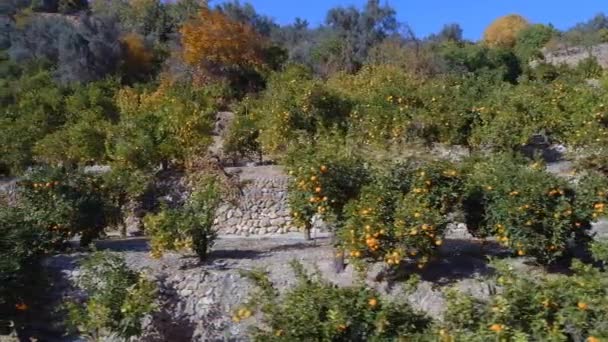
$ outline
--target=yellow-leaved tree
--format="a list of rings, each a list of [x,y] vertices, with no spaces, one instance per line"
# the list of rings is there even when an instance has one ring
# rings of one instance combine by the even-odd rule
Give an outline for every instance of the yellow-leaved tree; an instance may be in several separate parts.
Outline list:
[[[521,30],[529,26],[531,24],[523,17],[516,14],[510,14],[497,19],[487,27],[484,33],[483,41],[488,45],[492,47],[500,47],[511,48],[516,44],[517,37]]]
[[[233,20],[220,12],[203,8],[197,17],[183,25],[181,29],[181,39],[183,50],[183,59],[192,66],[201,67],[209,71],[219,68],[230,68],[255,67],[263,64],[262,52],[264,44],[262,37],[257,34],[251,26]]]

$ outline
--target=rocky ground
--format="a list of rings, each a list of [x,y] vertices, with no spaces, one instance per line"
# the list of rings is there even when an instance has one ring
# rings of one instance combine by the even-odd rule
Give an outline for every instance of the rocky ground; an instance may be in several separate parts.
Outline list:
[[[137,237],[124,239],[116,238],[99,241],[96,248],[123,254],[130,266],[138,270],[143,270],[158,281],[161,290],[159,295],[160,311],[148,320],[147,332],[141,341],[245,341],[248,325],[255,323],[256,318],[237,324],[231,321],[232,313],[251,295],[252,285],[240,272],[248,270],[262,269],[268,272],[273,283],[281,290],[288,288],[294,281],[289,261],[294,259],[299,261],[311,270],[317,267],[324,278],[341,286],[353,285],[360,275],[349,265],[342,273],[335,273],[333,266],[333,252],[329,236],[319,232],[313,241],[304,241],[300,233],[262,236],[220,236],[207,263],[200,265],[194,256],[170,253],[157,260],[150,257],[148,243],[145,238]],[[462,225],[452,227],[441,252],[441,256],[421,272],[406,268],[402,270],[402,274],[387,274],[382,264],[373,265],[365,277],[367,284],[394,300],[407,300],[415,307],[439,319],[446,305],[441,290],[447,286],[455,286],[480,298],[487,297],[494,286],[484,278],[493,272],[487,261],[489,256],[505,258],[516,267],[537,271],[541,271],[522,258],[510,259],[507,253],[490,242],[482,242],[470,237]],[[77,261],[86,254],[75,253],[54,256],[45,261],[46,267],[54,276],[55,282],[50,292],[58,304],[64,296],[75,295],[70,282],[79,274]],[[415,291],[405,294],[401,276],[412,272],[416,273],[422,278]],[[595,228],[604,236],[608,231],[608,222],[604,221]],[[55,337],[59,342],[67,339]]]

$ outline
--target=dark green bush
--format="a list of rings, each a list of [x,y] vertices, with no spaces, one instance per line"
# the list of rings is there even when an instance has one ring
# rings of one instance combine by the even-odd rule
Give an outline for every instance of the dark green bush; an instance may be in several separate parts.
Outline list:
[[[533,255],[543,262],[551,262],[566,252],[568,241],[572,238],[583,240],[591,226],[590,222],[596,220],[603,211],[608,187],[605,180],[597,177],[584,177],[576,187],[543,170],[539,163],[528,165],[503,155],[490,158],[473,164],[468,171],[463,201],[467,223],[470,230],[484,236],[491,235],[497,237],[500,243],[513,249],[519,255]]]
[[[52,236],[52,242],[56,247],[60,247],[74,236],[79,235],[81,246],[89,245],[96,236],[97,238],[107,223],[107,214],[111,206],[101,187],[102,181],[99,177],[76,170],[70,172],[60,168],[41,167],[30,171],[20,183],[19,190],[19,205],[29,211],[30,218],[38,226],[50,231]]]
[[[122,257],[108,252],[96,252],[84,260],[78,284],[81,289],[85,291],[87,298],[85,303],[69,302],[65,305],[68,312],[68,323],[71,328],[94,340],[100,340],[101,337],[115,334],[122,338],[127,339],[141,335],[142,331],[141,319],[155,310],[156,285],[141,273],[129,269]]]
[[[281,296],[265,274],[260,272],[253,272],[246,274],[258,287],[247,304],[235,312],[233,319],[236,323],[251,316],[254,310],[258,309],[261,313],[261,324],[253,328],[251,333],[254,341],[383,341],[399,339],[413,339],[420,338],[431,322],[428,318],[414,310],[406,304],[381,299],[376,291],[361,286],[340,288],[322,279],[317,275],[308,274],[302,265],[294,261],[291,264],[298,282]]]
[[[0,325],[9,321],[15,321],[20,312],[27,311],[32,304],[32,298],[36,295],[34,287],[41,274],[41,269],[39,263],[40,258],[52,247],[50,243],[52,239],[51,233],[32,218],[31,214],[28,210],[0,205]]]

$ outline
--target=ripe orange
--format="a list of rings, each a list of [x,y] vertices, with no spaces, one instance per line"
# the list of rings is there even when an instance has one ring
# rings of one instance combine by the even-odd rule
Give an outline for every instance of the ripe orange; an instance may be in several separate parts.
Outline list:
[[[577,305],[578,309],[583,311],[588,309],[588,304],[584,302],[578,302]]]
[[[504,330],[504,326],[501,324],[492,324],[489,329],[494,332],[499,333]]]
[[[376,298],[370,298],[368,302],[369,306],[373,308],[374,307],[378,304],[378,302]]]
[[[323,173],[327,172],[327,166],[323,165],[320,166],[320,171]]]

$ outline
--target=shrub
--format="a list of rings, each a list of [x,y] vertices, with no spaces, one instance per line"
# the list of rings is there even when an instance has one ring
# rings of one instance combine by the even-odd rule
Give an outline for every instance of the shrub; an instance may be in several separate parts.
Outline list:
[[[281,296],[265,274],[258,272],[252,272],[247,275],[259,287],[246,305],[235,312],[233,320],[237,322],[252,315],[252,310],[259,309],[263,315],[261,324],[253,328],[251,334],[254,341],[380,341],[400,338],[417,338],[429,326],[430,320],[405,304],[382,300],[377,292],[361,286],[341,288],[321,279],[319,275],[309,275],[300,264],[294,261],[292,265],[298,282]]]
[[[50,232],[33,219],[29,210],[0,205],[0,324],[16,320],[20,313],[27,311],[32,304],[32,299],[36,294],[35,284],[41,273],[39,262],[40,258],[49,250],[52,237]]]
[[[52,79],[50,72],[32,67],[27,72],[23,72],[18,78],[12,79],[6,76],[6,82],[1,84],[3,95],[3,99],[6,103],[0,111],[0,123],[3,128],[0,132],[0,163],[6,165],[12,173],[16,174],[20,173],[33,163],[33,148],[36,142],[62,124],[65,120],[65,108],[62,100],[66,94],[66,89],[55,84]]]
[[[558,34],[558,31],[553,28],[553,27],[541,24],[535,24],[523,29],[518,33],[515,48],[515,50],[519,58],[524,62],[528,62],[535,59],[542,59],[541,49],[554,37]]]
[[[476,164],[469,170],[464,198],[464,206],[467,223],[470,229],[482,235],[495,235],[500,243],[513,249],[520,255],[532,255],[542,262],[550,262],[564,254],[569,238],[583,238],[590,227],[590,221],[595,220],[604,208],[608,187],[595,177],[588,177],[580,181],[579,186],[573,186],[539,168],[538,163],[531,166],[515,162],[512,158],[498,156]]]
[[[290,180],[288,192],[288,199],[292,216],[295,223],[304,229],[305,235],[309,239],[313,216],[318,214],[330,223],[341,224],[344,216],[344,207],[349,200],[357,197],[361,188],[369,180],[369,173],[360,157],[339,147],[344,146],[344,142],[334,136],[334,138],[328,138],[313,145],[305,143],[291,150],[287,158]]]
[[[261,160],[261,148],[259,140],[260,135],[258,124],[251,114],[249,101],[247,99],[242,102],[241,108],[237,112],[235,117],[229,129],[223,145],[223,151],[234,159],[241,158],[246,158],[257,157]]]
[[[444,323],[441,324],[437,335],[448,341],[486,341],[490,340],[513,341],[600,341],[608,337],[608,331],[605,324],[607,316],[606,272],[575,260],[572,267],[573,276],[560,275],[536,277],[518,272],[503,264],[498,264],[498,273],[495,280],[501,287],[501,291],[490,298],[487,302],[479,301],[467,295],[451,292],[448,297],[448,308]]]
[[[387,174],[362,190],[361,195],[346,206],[346,219],[345,224],[339,235],[341,243],[349,253],[352,260],[362,259],[382,260],[394,266],[408,260],[415,262],[420,269],[434,256],[438,246],[443,243],[443,234],[448,222],[447,215],[459,205],[462,182],[459,173],[455,167],[449,163],[439,162],[416,162],[410,161],[392,166]]]
[[[156,285],[141,273],[129,269],[122,257],[106,252],[96,252],[83,261],[78,285],[85,291],[87,297],[84,303],[70,302],[65,305],[68,312],[68,323],[71,328],[84,334],[94,340],[99,340],[103,336],[115,334],[122,338],[127,339],[141,335],[142,331],[141,319],[155,310]]]
[[[146,216],[145,221],[145,229],[151,237],[152,256],[160,257],[164,251],[171,250],[192,249],[202,261],[206,260],[209,250],[212,246],[217,235],[213,227],[213,222],[215,218],[215,212],[220,200],[220,191],[218,181],[213,178],[205,178],[199,183],[187,202],[182,208],[162,209],[159,213]]]
[[[108,156],[112,162],[122,167],[149,170],[154,168],[161,164],[165,165],[172,161],[179,163],[187,162],[201,153],[205,152],[211,141],[211,134],[215,111],[215,101],[210,94],[202,90],[197,90],[186,84],[164,80],[158,88],[151,92],[126,88],[119,91],[116,102],[121,114],[119,122],[110,129],[107,150]]]
[[[108,201],[100,189],[101,178],[78,171],[66,171],[62,169],[44,167],[35,169],[26,175],[24,179],[20,182],[19,191],[20,206],[28,210],[31,219],[37,226],[42,227],[50,232],[52,237],[51,241],[55,247],[60,247],[72,237],[80,234],[80,242],[82,246],[87,245],[98,236],[107,223],[106,214],[110,208]]]
[[[272,74],[269,80],[267,89],[259,100],[250,110],[250,116],[258,122],[260,130],[260,141],[263,151],[268,154],[281,156],[288,150],[290,143],[296,139],[299,135],[310,138],[335,127],[344,129],[351,105],[335,92],[327,88],[322,82],[313,80],[311,73],[302,66],[288,66],[285,71]]]
[[[595,57],[589,57],[580,61],[577,65],[575,69],[578,74],[585,78],[600,78],[603,74],[603,69],[601,65],[600,65]]]
[[[107,216],[108,225],[116,226],[122,228],[123,235],[126,235],[125,219],[128,214],[126,211],[129,203],[139,200],[148,188],[152,179],[151,175],[136,169],[125,168],[118,165],[113,165],[109,173],[105,173],[101,176],[102,180],[103,193],[110,204],[110,210]]]

